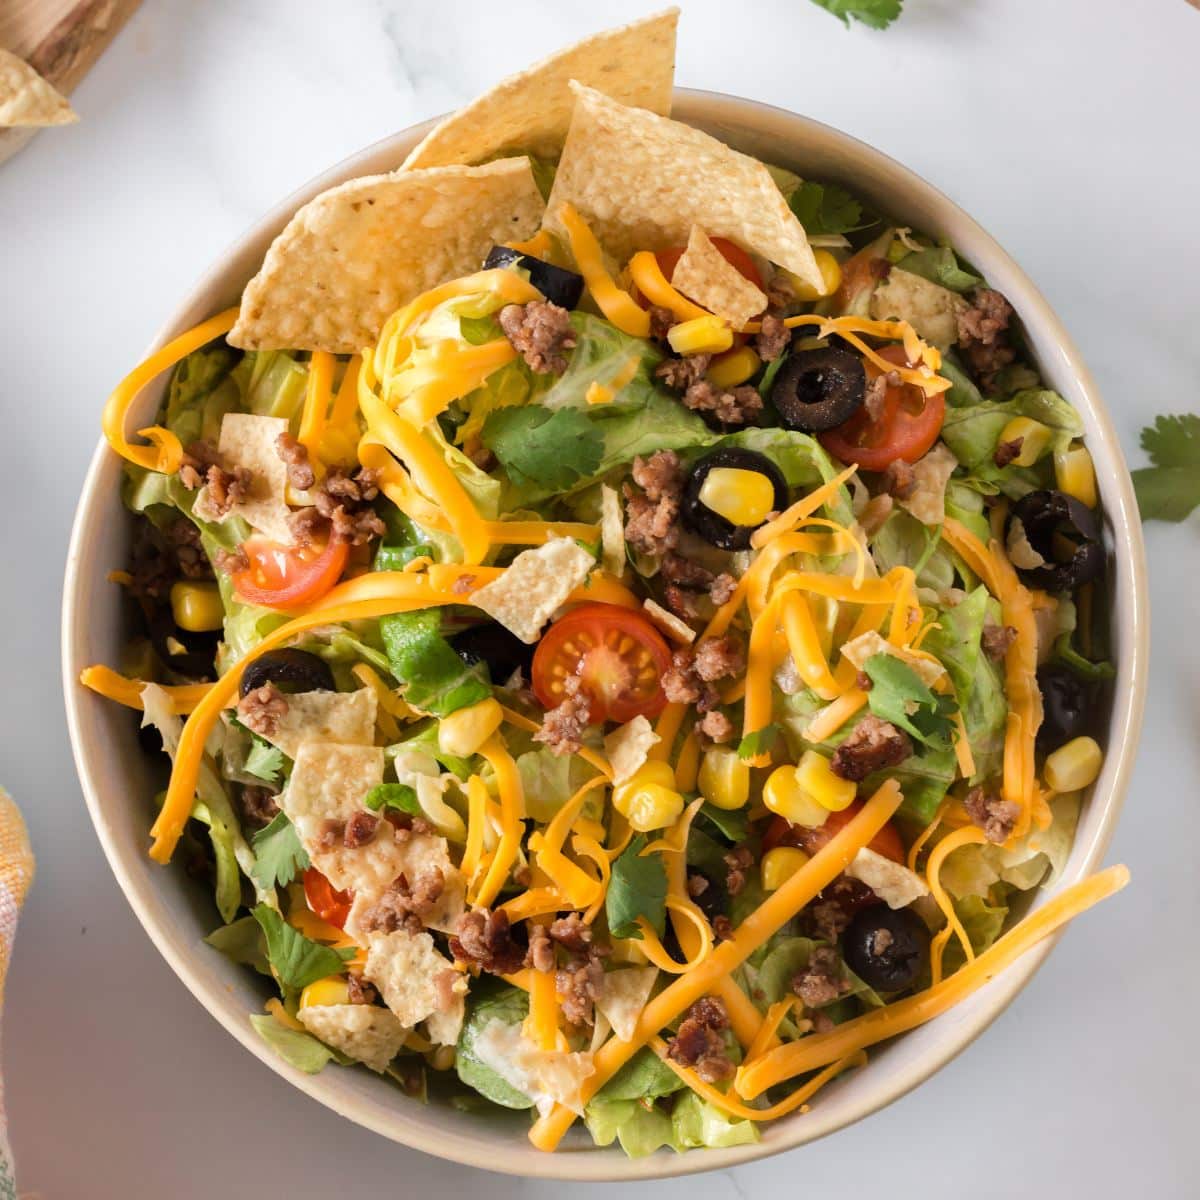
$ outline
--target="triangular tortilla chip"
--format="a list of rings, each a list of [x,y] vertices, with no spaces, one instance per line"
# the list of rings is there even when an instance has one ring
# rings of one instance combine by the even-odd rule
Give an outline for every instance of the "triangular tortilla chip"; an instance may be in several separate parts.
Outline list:
[[[765,293],[728,262],[700,226],[693,226],[686,249],[676,264],[671,280],[674,287],[685,296],[730,323],[733,328],[738,329],[766,308],[768,299]]]
[[[511,158],[476,167],[450,166],[356,179],[321,194],[300,209],[270,247],[260,271],[245,288],[238,320],[227,341],[244,349],[303,349],[355,354],[374,342],[387,318],[402,305],[437,284],[478,270],[493,244],[522,240],[536,232],[544,207],[527,158]]]
[[[676,29],[679,9],[671,8],[641,20],[591,36],[510,77],[436,126],[410,154],[403,167],[410,168],[481,162],[509,149],[550,157],[557,156],[565,140],[575,102],[568,83],[575,79],[623,102],[663,114],[670,112],[673,83]]]
[[[11,52],[0,48],[0,127],[34,127],[60,125],[76,122],[78,117],[67,100],[31,66]]]
[[[638,249],[658,250],[685,244],[694,225],[700,225],[709,235],[726,237],[822,289],[823,282],[804,231],[764,165],[688,125],[618,103],[590,88],[572,84],[578,100],[546,211],[546,225],[553,233],[566,237],[557,213],[564,201],[575,205],[604,247],[622,263]]]

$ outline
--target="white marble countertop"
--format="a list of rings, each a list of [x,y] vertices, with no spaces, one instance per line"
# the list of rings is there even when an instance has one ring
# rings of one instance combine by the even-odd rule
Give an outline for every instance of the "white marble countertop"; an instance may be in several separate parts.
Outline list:
[[[561,1187],[482,1175],[384,1142],[311,1102],[242,1051],[199,1007],[150,946],[110,876],[84,810],[66,741],[56,654],[61,575],[70,518],[108,387],[129,368],[182,293],[246,224],[305,179],[364,144],[470,98],[493,80],[589,30],[651,9],[650,0],[601,5],[380,0],[149,0],[75,96],[81,124],[44,134],[0,171],[0,322],[5,586],[0,591],[6,672],[0,776],[26,810],[40,864],[22,922],[4,1017],[5,1088],[22,1190],[49,1200],[276,1195],[558,1196]],[[1139,428],[1159,411],[1200,409],[1196,314],[1200,15],[1181,0],[915,0],[890,32],[847,31],[803,0],[686,1],[680,44],[678,82],[760,98],[835,124],[902,160],[949,193],[993,232],[1047,293],[1093,367],[1132,458]],[[1130,863],[1134,886],[1074,927],[1029,988],[981,1041],[913,1095],[834,1139],[752,1167],[659,1185],[658,1196],[829,1194],[960,1200],[1023,1195],[1194,1196],[1200,1165],[1193,1011],[1198,993],[1200,641],[1194,634],[1200,523],[1185,527],[1148,529],[1155,621],[1152,686],[1141,757],[1111,859]]]

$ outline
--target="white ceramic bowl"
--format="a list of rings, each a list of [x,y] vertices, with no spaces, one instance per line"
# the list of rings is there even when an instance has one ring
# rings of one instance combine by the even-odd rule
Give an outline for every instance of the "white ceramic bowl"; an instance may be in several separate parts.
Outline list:
[[[291,1083],[344,1116],[399,1142],[448,1159],[519,1175],[587,1180],[659,1178],[730,1166],[770,1155],[832,1133],[893,1101],[937,1071],[984,1030],[1026,984],[1054,945],[1050,938],[957,1008],[872,1054],[871,1064],[824,1089],[810,1111],[764,1127],[760,1144],[627,1161],[618,1149],[597,1150],[579,1129],[551,1156],[528,1145],[525,1114],[469,1114],[412,1103],[368,1071],[331,1068],[314,1077],[292,1070],[258,1039],[246,1019],[264,1000],[254,976],[201,943],[215,921],[210,894],[196,888],[181,869],[156,866],[147,856],[152,774],[136,740],[132,714],[78,686],[78,673],[91,662],[116,662],[123,638],[118,589],[105,584],[105,574],[125,563],[130,527],[119,500],[120,460],[100,442],[79,501],[66,570],[63,613],[64,687],[74,753],[89,811],[115,875],[149,936],[200,1003],[243,1045]],[[881,153],[831,128],[773,107],[706,92],[679,90],[674,116],[712,132],[734,146],[810,177],[841,182],[899,221],[950,240],[1015,306],[1044,377],[1080,411],[1097,469],[1111,554],[1110,587],[1116,676],[1104,767],[1083,814],[1060,889],[1096,870],[1113,832],[1130,774],[1142,718],[1147,675],[1148,607],[1142,538],[1131,482],[1111,423],[1088,372],[1062,326],[1024,273],[979,225],[930,185]],[[236,300],[275,235],[299,206],[317,193],[350,178],[395,168],[429,127],[422,124],[372,146],[315,179],[259,221],[211,270],[163,327],[150,350]],[[151,387],[130,419],[131,428],[151,424],[160,393]]]

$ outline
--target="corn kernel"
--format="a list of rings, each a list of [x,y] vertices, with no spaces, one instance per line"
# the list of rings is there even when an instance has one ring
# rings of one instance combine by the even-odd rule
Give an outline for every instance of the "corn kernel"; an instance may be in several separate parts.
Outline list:
[[[501,725],[503,718],[502,708],[494,698],[490,697],[473,705],[457,710],[441,718],[438,727],[438,744],[444,753],[458,757],[467,758],[473,755]]]
[[[814,750],[807,750],[802,756],[796,768],[796,778],[799,788],[828,810],[841,811],[850,805],[855,798],[857,791],[855,783],[833,774],[829,760]]]
[[[767,809],[794,824],[815,827],[823,826],[828,816],[829,810],[800,788],[797,779],[797,769],[792,766],[781,766],[771,773],[763,787],[763,801]]]
[[[629,779],[613,788],[612,804],[627,820],[636,832],[648,832],[670,826],[681,815],[684,804],[683,797],[674,787],[674,773],[669,764],[656,759],[645,764]]]
[[[672,348],[678,355],[704,354],[719,354],[731,348],[734,338],[729,324],[714,316],[703,316],[673,325],[668,334],[668,340]]]
[[[704,506],[738,526],[757,527],[775,507],[775,492],[773,482],[758,471],[736,468],[718,467],[709,471],[705,477],[699,493],[699,500]]]
[[[727,390],[745,383],[755,374],[761,365],[761,359],[749,345],[730,350],[716,358],[710,363],[707,373],[708,378],[718,389]]]
[[[761,877],[763,889],[768,892],[776,890],[809,861],[809,855],[797,847],[780,846],[768,851],[761,863]]]
[[[1054,459],[1056,482],[1059,490],[1079,501],[1089,508],[1094,508],[1097,503],[1097,491],[1094,464],[1089,451],[1083,445],[1075,445],[1062,452],[1055,452]]]
[[[812,301],[829,296],[838,290],[842,279],[841,267],[837,259],[827,250],[819,249],[813,253],[822,278],[822,289],[818,292],[809,282],[790,272],[791,289],[797,300]]]
[[[328,976],[306,986],[301,993],[299,1003],[300,1008],[337,1005],[349,1003],[349,997],[347,980],[342,976]]]
[[[1043,772],[1046,783],[1056,792],[1063,793],[1078,791],[1090,786],[1097,778],[1103,763],[1103,753],[1097,742],[1090,737],[1082,736],[1072,740],[1050,754],[1045,761]]]
[[[173,618],[177,627],[190,632],[207,632],[222,629],[224,610],[217,585],[213,583],[192,583],[180,581],[172,585],[170,597]]]
[[[1042,423],[1023,416],[1018,416],[1009,421],[1001,433],[997,445],[1019,441],[1020,445],[1018,453],[1011,461],[1014,465],[1025,467],[1034,465],[1048,449],[1053,436],[1052,430]]]
[[[720,809],[733,810],[742,808],[747,802],[749,794],[750,770],[749,764],[738,756],[736,750],[714,747],[705,752],[698,775],[698,787],[707,802]]]

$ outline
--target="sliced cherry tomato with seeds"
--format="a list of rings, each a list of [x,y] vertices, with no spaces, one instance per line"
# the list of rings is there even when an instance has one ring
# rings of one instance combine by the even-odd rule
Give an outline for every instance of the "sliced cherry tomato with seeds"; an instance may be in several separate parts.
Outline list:
[[[352,893],[335,889],[327,877],[316,868],[310,867],[304,872],[303,884],[306,901],[310,909],[323,920],[339,929],[343,929],[353,901]]]
[[[576,676],[590,703],[589,718],[592,723],[607,720],[623,723],[639,715],[654,717],[666,704],[660,678],[671,665],[671,653],[667,643],[648,620],[636,612],[613,605],[596,603],[579,606],[551,626],[537,646],[532,665],[532,687],[540,703],[548,710],[566,700],[565,679]]]
[[[238,598],[250,604],[276,609],[292,609],[311,603],[326,593],[339,580],[349,557],[349,544],[331,539],[323,546],[285,547],[257,534],[245,541],[242,549],[250,563],[246,569],[233,572],[232,581]]]
[[[872,416],[865,405],[841,425],[817,435],[826,450],[845,463],[855,463],[867,471],[883,471],[895,460],[914,463],[932,448],[941,430],[945,414],[944,395],[927,396],[917,385],[902,383],[887,388],[881,413]],[[891,344],[878,352],[886,360],[899,366],[909,366],[903,347]],[[884,373],[874,363],[864,361],[869,381]]]

